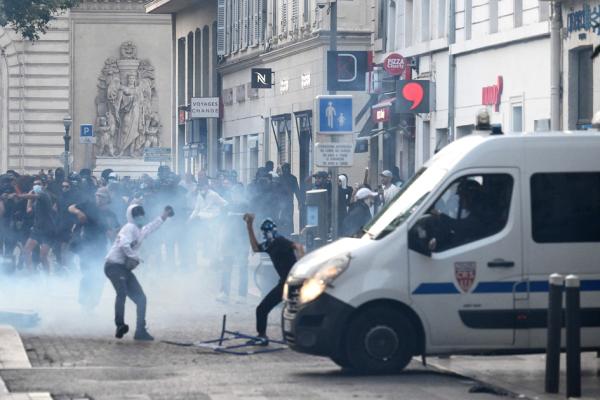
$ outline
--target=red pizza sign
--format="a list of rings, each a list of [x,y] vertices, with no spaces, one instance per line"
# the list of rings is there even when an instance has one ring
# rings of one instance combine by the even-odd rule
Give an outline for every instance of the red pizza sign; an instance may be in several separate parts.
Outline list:
[[[394,76],[403,74],[405,70],[406,64],[404,57],[397,53],[390,53],[385,59],[383,63],[384,68],[390,75]]]

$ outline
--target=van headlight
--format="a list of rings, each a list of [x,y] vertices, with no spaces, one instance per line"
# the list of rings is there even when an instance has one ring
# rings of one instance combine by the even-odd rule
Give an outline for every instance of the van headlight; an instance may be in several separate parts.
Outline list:
[[[343,256],[334,258],[325,262],[315,271],[313,275],[304,281],[299,294],[299,304],[305,304],[317,299],[336,278],[348,268],[350,260],[350,255],[348,254]]]

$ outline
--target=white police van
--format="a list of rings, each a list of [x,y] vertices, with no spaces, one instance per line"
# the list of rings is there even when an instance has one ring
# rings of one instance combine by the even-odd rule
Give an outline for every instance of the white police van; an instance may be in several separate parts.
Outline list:
[[[402,189],[392,202],[369,223],[362,237],[341,239],[306,256],[295,265],[288,278],[284,294],[283,335],[294,350],[329,357],[341,366],[372,372],[402,370],[414,355],[521,353],[544,351],[546,343],[546,318],[548,298],[548,276],[553,273],[577,274],[581,277],[582,348],[600,349],[600,133],[563,132],[507,135],[470,135],[447,146],[430,160]]]

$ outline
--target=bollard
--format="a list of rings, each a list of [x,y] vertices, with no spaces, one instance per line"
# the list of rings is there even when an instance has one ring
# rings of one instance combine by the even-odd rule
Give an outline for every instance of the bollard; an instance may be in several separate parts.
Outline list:
[[[581,396],[581,363],[580,334],[581,330],[580,319],[580,279],[575,275],[570,275],[565,278],[566,306],[566,311],[565,315],[566,323],[566,363],[567,371],[566,394],[567,398]]]
[[[546,358],[545,381],[545,391],[548,393],[558,393],[559,389],[560,355],[562,319],[562,297],[564,278],[562,275],[556,273],[549,276],[549,301],[547,319],[547,341]]]

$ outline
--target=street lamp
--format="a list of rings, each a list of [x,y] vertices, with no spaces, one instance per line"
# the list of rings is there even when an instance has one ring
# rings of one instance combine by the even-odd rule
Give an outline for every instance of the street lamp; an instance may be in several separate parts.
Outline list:
[[[71,136],[69,134],[72,123],[71,116],[68,115],[63,118],[63,122],[65,130],[65,135],[63,136],[64,144],[64,150],[63,159],[65,176],[68,177],[69,173],[70,173],[69,168],[69,153]]]

